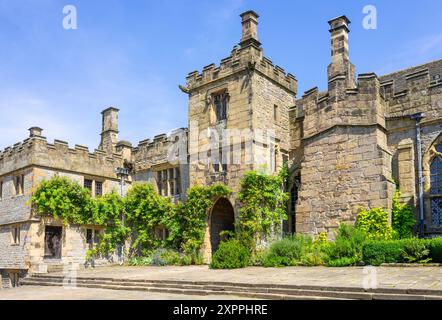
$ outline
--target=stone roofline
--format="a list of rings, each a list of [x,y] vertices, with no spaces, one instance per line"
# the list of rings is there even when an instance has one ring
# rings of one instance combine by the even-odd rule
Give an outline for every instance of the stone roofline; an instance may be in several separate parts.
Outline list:
[[[198,71],[194,71],[188,74],[186,78],[187,82],[187,89],[191,91],[213,82],[230,76],[237,73],[245,71],[245,70],[256,71],[273,81],[277,83],[287,90],[296,93],[297,91],[297,80],[293,74],[287,73],[282,67],[273,64],[271,60],[263,56],[263,49],[252,43],[248,45],[233,49],[231,55],[221,60],[220,64],[218,67],[213,63],[204,67],[201,73]]]
[[[137,146],[132,149],[135,153],[136,152],[141,148],[145,147],[150,148],[155,147],[156,144],[161,143],[174,141],[178,133],[185,132],[187,136],[188,130],[188,128],[179,128],[172,130],[169,134],[165,133],[164,133],[157,135],[153,139],[145,139],[139,142]]]
[[[3,161],[11,157],[23,155],[34,151],[36,150],[31,150],[38,145],[38,152],[42,153],[44,149],[51,150],[58,150],[62,152],[68,152],[69,155],[74,157],[77,155],[87,153],[90,159],[104,160],[108,163],[111,164],[117,161],[123,161],[122,155],[116,153],[109,155],[103,150],[96,149],[92,152],[90,152],[88,147],[76,144],[74,148],[69,148],[68,142],[55,139],[53,144],[48,143],[46,137],[40,136],[33,136],[11,146],[7,147],[2,151],[0,151],[0,168]]]

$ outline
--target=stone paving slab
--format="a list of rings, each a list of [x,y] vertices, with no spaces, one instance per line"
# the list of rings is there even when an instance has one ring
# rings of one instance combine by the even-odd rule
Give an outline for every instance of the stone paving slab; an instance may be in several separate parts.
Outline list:
[[[265,268],[254,267],[232,270],[212,270],[205,266],[171,267],[126,267],[114,266],[89,269],[78,272],[78,277],[157,280],[225,282],[259,284],[276,284],[306,286],[337,287],[343,287],[362,288],[367,275],[364,271],[364,267],[336,268],[316,267]],[[378,288],[435,290],[442,290],[442,267],[375,267]]]
[[[222,295],[201,296],[183,295],[164,293],[155,293],[139,291],[114,290],[87,288],[66,289],[61,287],[26,286],[17,288],[4,290],[0,290],[0,300],[253,300],[248,298]]]

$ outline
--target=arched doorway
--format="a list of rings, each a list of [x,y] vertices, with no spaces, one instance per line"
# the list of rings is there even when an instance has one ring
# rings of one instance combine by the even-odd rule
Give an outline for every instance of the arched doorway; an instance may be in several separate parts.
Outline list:
[[[215,204],[211,212],[210,231],[211,250],[213,255],[216,251],[222,239],[220,234],[224,231],[235,231],[234,224],[235,220],[234,215],[234,211],[233,207],[228,199],[224,198],[220,198]]]

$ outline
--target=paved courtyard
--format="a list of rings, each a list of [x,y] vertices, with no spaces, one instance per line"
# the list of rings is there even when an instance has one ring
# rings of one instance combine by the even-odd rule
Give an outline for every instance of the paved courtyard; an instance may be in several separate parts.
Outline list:
[[[378,288],[412,289],[435,290],[442,290],[442,267],[377,267],[373,269],[366,269],[362,267],[340,268],[312,267],[274,268],[263,268],[255,267],[233,270],[212,270],[205,266],[173,267],[116,267],[102,267],[78,272],[78,277],[95,277],[125,279],[168,280],[205,281],[262,284],[276,284],[333,287],[356,287],[361,288],[367,281],[367,276],[375,279]]]
[[[183,295],[160,293],[154,293],[142,291],[110,290],[103,289],[85,288],[66,289],[62,287],[30,286],[24,286],[19,288],[4,290],[0,290],[0,300],[240,300],[246,300],[248,298],[232,296],[218,296],[214,295],[210,296],[201,296]]]

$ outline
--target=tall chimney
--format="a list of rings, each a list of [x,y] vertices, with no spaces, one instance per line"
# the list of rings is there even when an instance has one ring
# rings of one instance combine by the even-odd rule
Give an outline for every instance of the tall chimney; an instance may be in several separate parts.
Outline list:
[[[102,126],[101,141],[99,149],[104,151],[108,153],[108,154],[112,154],[116,152],[116,146],[118,142],[118,115],[119,109],[114,107],[110,107],[102,111]]]
[[[242,48],[250,44],[254,44],[258,46],[261,46],[258,35],[258,21],[259,15],[255,12],[251,10],[241,13],[240,17],[242,18],[242,36],[240,44]]]
[[[346,87],[353,87],[356,85],[355,78],[355,68],[349,58],[349,26],[351,22],[346,16],[341,16],[329,21],[331,37],[331,51],[332,61],[328,68],[328,79],[329,81],[339,76],[345,77]]]

